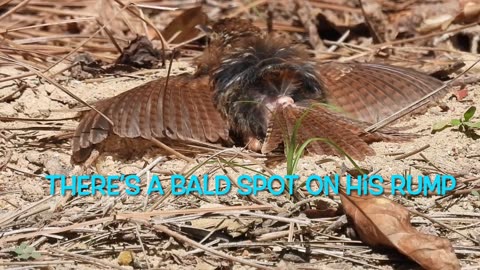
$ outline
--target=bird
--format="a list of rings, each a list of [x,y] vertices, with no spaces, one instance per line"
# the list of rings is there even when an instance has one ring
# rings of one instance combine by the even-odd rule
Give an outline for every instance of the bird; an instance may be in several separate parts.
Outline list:
[[[443,85],[442,81],[415,70],[383,64],[363,63],[318,62],[308,54],[305,48],[263,32],[247,20],[238,18],[227,18],[218,20],[211,28],[210,43],[194,62],[196,70],[193,74],[182,74],[153,80],[109,99],[99,101],[93,106],[110,119],[113,125],[95,110],[88,111],[82,118],[74,134],[72,144],[72,161],[76,163],[84,162],[95,148],[102,144],[108,137],[155,139],[162,141],[201,142],[227,146],[242,145],[253,151],[267,154],[282,147],[286,138],[294,134],[300,144],[312,138],[325,138],[309,143],[307,153],[342,156],[346,154],[355,159],[362,160],[376,154],[369,144],[380,141],[402,142],[410,137],[393,128],[385,128],[366,133],[365,128],[381,120],[439,88]]]

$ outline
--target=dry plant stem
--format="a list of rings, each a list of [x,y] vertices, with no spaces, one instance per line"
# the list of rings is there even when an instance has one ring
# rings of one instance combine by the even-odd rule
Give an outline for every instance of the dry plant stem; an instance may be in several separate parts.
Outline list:
[[[169,153],[178,157],[188,162],[194,164],[196,161],[194,159],[186,157],[186,156],[182,154],[170,147],[155,138],[151,138],[151,141],[161,148],[168,152]]]
[[[135,6],[142,20],[142,24],[145,37],[146,36],[148,36],[148,26],[145,21],[145,16],[143,11],[140,7],[136,6]]]
[[[51,252],[56,255],[59,254],[75,259],[82,262],[99,266],[103,267],[107,267],[111,269],[114,269],[125,270],[128,268],[121,267],[117,265],[98,259],[91,257],[83,255],[81,255],[57,249],[51,249]]]
[[[431,146],[428,144],[420,148],[415,150],[408,153],[403,154],[395,158],[394,160],[401,160],[408,157],[412,156],[425,150]]]
[[[102,26],[96,31],[88,38],[85,41],[81,42],[79,46],[64,56],[52,65],[42,72],[44,72],[44,73],[50,70],[54,67],[56,66],[75,53],[87,43],[90,41],[97,35],[102,31],[103,31],[105,27],[109,26],[126,7],[126,6],[121,8],[118,12],[113,15],[112,19],[111,19],[103,26]],[[30,75],[35,75],[35,73],[34,73]]]
[[[327,49],[327,52],[331,53],[335,51],[338,47],[338,43],[339,44],[343,43],[347,38],[350,34],[350,30],[347,30],[336,42],[337,44],[334,44]]]
[[[238,154],[249,160],[253,163],[261,167],[267,172],[271,175],[273,175],[275,174],[272,170],[268,168],[262,163],[256,159],[249,155],[240,151],[239,150]]]
[[[171,194],[172,194],[171,189],[168,189],[165,193],[165,195],[163,196],[149,208],[149,211],[153,211],[166,200],[168,199],[166,198],[169,198]]]
[[[463,190],[459,190],[455,191],[451,194],[449,195],[453,196],[456,196],[461,195],[470,194],[475,191],[478,192],[480,192],[480,187],[478,188],[474,188]]]
[[[312,15],[311,8],[310,4],[305,0],[296,0],[295,2],[298,9],[296,12],[302,24],[308,33],[309,38],[309,42],[315,51],[325,48],[325,46],[319,36],[317,27],[314,22],[314,16]]]
[[[194,255],[200,253],[204,253],[204,250],[196,248],[196,249],[193,250],[186,253],[184,254],[187,255]],[[222,241],[219,239],[215,240],[214,240],[206,244],[205,245],[205,246],[210,247],[214,245],[216,245],[220,243]],[[214,249],[219,249],[216,247],[214,247]],[[216,231],[212,231],[211,233],[215,232]],[[210,236],[210,235],[211,234],[207,235]],[[206,239],[205,237],[204,239]]]
[[[111,198],[102,199],[97,203],[88,209],[92,210],[98,207],[106,202],[110,202],[110,204],[106,204],[104,212],[105,214],[109,209],[113,209],[113,208],[118,202],[123,200],[127,197],[127,193],[122,193],[119,197],[115,197],[112,202]],[[166,157],[161,156],[159,157],[158,157],[144,168],[139,171],[136,175],[138,178],[142,177],[146,172],[148,176],[148,174],[151,170],[153,168],[160,163],[165,161]],[[123,191],[125,187],[123,183],[120,187]],[[151,178],[147,176],[147,181],[151,181]],[[148,199],[148,196],[146,196],[146,199]],[[98,168],[97,171],[99,171]]]
[[[236,262],[253,267],[260,269],[264,269],[269,270],[274,268],[269,267],[247,260],[237,257],[221,252],[192,240],[187,237],[169,229],[169,228],[163,225],[154,225],[146,221],[142,220],[133,220],[133,221],[152,228],[156,230],[164,233],[180,241],[188,244],[196,248],[202,249],[204,251],[220,257],[231,261]]]
[[[408,211],[414,214],[422,217],[434,223],[436,223],[443,227],[456,233],[462,236],[478,245],[480,245],[480,241],[468,236],[446,224],[424,214],[412,209],[409,209],[407,208]]]
[[[104,29],[104,31],[107,35],[114,46],[117,49],[118,53],[122,54],[123,52],[122,48],[119,45],[116,41],[109,29],[100,22],[100,20],[96,19],[97,24],[101,26],[100,27]]]
[[[0,97],[0,102],[6,102],[8,100],[12,100],[12,97],[19,92],[23,92],[29,86],[26,84],[21,84],[23,85],[19,85],[17,89],[11,93],[1,98]],[[4,117],[0,117],[0,119],[2,118]]]
[[[319,254],[323,254],[323,255],[335,257],[341,259],[355,263],[366,266],[370,267],[370,269],[376,269],[380,270],[384,269],[362,261],[356,260],[347,256],[341,256],[334,254],[330,252],[326,252],[321,250],[315,250],[315,253]]]
[[[362,12],[359,8],[355,8],[346,6],[343,4],[339,4],[327,3],[319,2],[309,1],[312,6],[316,8],[323,9],[328,9],[343,12],[358,13],[362,13]]]
[[[363,15],[365,21],[375,44],[382,43],[386,42],[380,37],[372,24],[369,19],[365,10],[363,6],[362,0],[358,0],[359,5]]]
[[[474,22],[454,29],[447,30],[440,32],[436,32],[429,34],[428,34],[421,36],[410,38],[405,39],[401,40],[391,41],[379,44],[374,45],[373,48],[381,48],[387,45],[397,45],[401,44],[406,43],[427,39],[437,36],[440,36],[445,34],[459,32],[466,29],[473,27],[479,24],[479,21]]]
[[[153,9],[157,10],[170,11],[175,11],[179,9],[175,7],[165,7],[152,5],[142,4],[134,4],[138,7],[141,8]]]
[[[436,165],[431,161],[424,155],[422,153],[418,154],[430,165],[436,169],[440,172],[444,174],[452,174],[452,175],[455,173],[449,173],[443,170]]]
[[[286,241],[290,242],[293,242],[294,230],[294,225],[295,225],[294,223],[290,223],[289,225],[288,236],[288,240]]]
[[[17,121],[22,122],[20,121],[29,122],[58,122],[68,120],[72,120],[77,118],[78,117],[74,117],[54,118],[31,118],[11,117],[0,117],[0,121],[6,121],[4,122],[13,121]],[[4,100],[0,100],[1,103]]]
[[[311,225],[311,223],[310,219],[300,219],[288,218],[280,216],[275,216],[261,213],[245,212],[244,215],[247,215],[261,218],[275,220],[280,222],[291,223],[295,223],[305,225]]]
[[[35,216],[35,215],[49,210],[52,208],[48,205],[44,205],[37,208],[33,211],[27,213],[18,217],[18,219],[24,219],[28,217]]]
[[[65,265],[70,264],[74,264],[77,262],[73,260],[70,261],[66,260],[52,260],[50,261],[34,261],[22,262],[18,261],[4,262],[0,262],[0,266],[25,266],[25,268],[21,267],[17,268],[8,268],[11,269],[31,269],[34,267],[39,267],[40,269],[48,269],[54,265],[60,265],[64,264]],[[45,266],[41,268],[40,267],[40,266]]]
[[[225,17],[231,18],[236,17],[242,13],[247,11],[252,8],[263,4],[268,3],[268,0],[257,0],[247,4],[249,5],[242,6],[238,8],[228,15]]]
[[[135,228],[135,232],[137,237],[143,253],[144,254],[144,258],[147,264],[147,269],[151,269],[150,265],[150,261],[148,259],[147,255],[147,251],[145,250],[145,246],[142,240],[140,232],[140,226],[137,225]]]
[[[229,173],[227,171],[221,162],[219,158],[217,158],[217,162],[224,173],[225,174],[226,174],[228,178],[233,179],[234,179],[232,175]],[[251,194],[248,194],[247,196],[251,201],[261,205],[265,205],[267,204],[259,200]],[[233,185],[237,188],[239,188],[237,182],[233,181]]]
[[[73,23],[85,21],[95,20],[95,18],[91,17],[88,17],[84,18],[80,18],[64,20],[56,22],[48,23],[38,24],[22,27],[15,28],[9,29],[8,28],[4,30],[6,32],[4,33],[9,33],[18,31],[23,30],[48,26],[58,25],[65,24]],[[0,32],[1,33],[3,33],[4,32]]]
[[[239,206],[216,208],[201,208],[193,209],[175,210],[157,211],[141,213],[121,213],[111,216],[103,218],[100,218],[59,228],[46,229],[42,229],[34,232],[0,238],[0,246],[5,243],[16,241],[26,238],[32,238],[48,234],[52,235],[70,231],[87,227],[117,220],[126,220],[134,218],[139,219],[149,219],[156,216],[160,217],[165,216],[179,215],[196,214],[216,213],[223,212],[244,211],[253,210],[264,211],[271,210],[271,206],[258,206],[255,205],[251,206]],[[292,219],[288,220],[292,222]],[[242,214],[248,213],[246,212]]]
[[[9,3],[13,1],[14,0],[5,0],[0,3],[0,7],[4,7],[3,6],[8,4]]]
[[[0,59],[3,59],[7,61],[10,61],[30,70],[38,76],[44,79],[61,90],[65,93],[69,95],[71,97],[80,102],[84,105],[94,110],[107,120],[113,126],[113,122],[105,115],[101,112],[99,111],[91,105],[84,101],[80,98],[67,89],[65,88],[54,80],[50,78],[46,75],[38,71],[34,68],[29,65],[10,58],[8,56],[6,57],[1,57],[0,55]]]
[[[10,15],[14,13],[21,8],[30,2],[30,0],[25,0],[23,1],[15,6],[15,7],[9,10],[0,16],[0,21],[1,21]]]
[[[130,13],[137,17],[144,22],[150,27],[154,30],[161,42],[162,46],[162,64],[165,65],[166,51],[167,48],[168,50],[168,44],[161,33],[150,20],[146,19],[145,19],[139,14],[133,10],[131,9],[130,4],[127,5],[123,4],[123,2],[119,0],[113,0],[116,2],[122,7],[122,10],[126,8]]]
[[[50,196],[28,206],[24,209],[20,209],[17,213],[11,214],[13,215],[2,217],[4,218],[0,220],[0,227],[6,226],[11,221],[22,215],[23,213],[27,213],[32,209],[36,208],[38,206],[43,204],[54,197],[55,196]]]

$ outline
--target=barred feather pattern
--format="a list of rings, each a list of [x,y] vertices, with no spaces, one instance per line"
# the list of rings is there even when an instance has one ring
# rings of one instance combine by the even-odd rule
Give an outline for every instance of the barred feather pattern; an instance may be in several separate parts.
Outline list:
[[[318,69],[319,77],[324,87],[326,102],[339,108],[352,118],[373,123],[380,121],[437,89],[442,86],[442,82],[428,75],[410,69],[379,64],[361,63],[331,63],[319,64]],[[449,89],[444,89],[429,99],[434,100],[444,95]]]
[[[73,161],[80,162],[88,158],[93,147],[102,142],[112,133],[121,137],[150,139],[152,138],[230,144],[240,138],[244,144],[250,137],[263,142],[262,153],[271,152],[284,142],[285,135],[291,135],[296,122],[307,112],[298,131],[298,142],[302,143],[311,138],[325,138],[336,144],[352,157],[360,160],[375,153],[368,143],[379,141],[405,141],[412,137],[392,128],[384,128],[373,133],[363,132],[366,127],[387,117],[440,87],[442,82],[425,74],[408,69],[378,64],[340,63],[315,63],[305,51],[279,40],[262,36],[261,31],[246,21],[233,18],[222,20],[215,24],[213,29],[217,36],[196,63],[197,71],[195,75],[182,75],[170,77],[168,86],[165,90],[165,78],[152,81],[110,99],[96,103],[96,107],[113,121],[113,126],[95,111],[88,112],[80,122],[73,139]],[[309,145],[307,151],[314,154],[341,155],[338,150],[324,142],[316,141]],[[337,107],[342,113],[320,106],[310,106],[315,103],[325,103]],[[286,106],[276,102],[285,97],[294,103]],[[446,89],[429,99],[434,100],[446,93]]]
[[[160,139],[165,138],[183,141],[195,141],[217,143],[223,143],[230,142],[228,125],[214,106],[207,76],[197,78],[192,75],[178,75],[170,78],[167,88],[165,90],[165,79],[154,80],[123,93],[115,97],[98,102],[95,107],[112,120],[113,126],[103,117],[93,110],[88,112],[82,119],[76,130],[72,143],[73,157],[74,162],[80,162],[88,158],[93,146],[102,142],[112,133],[121,137],[132,138],[141,137],[147,139],[155,138]]]
[[[332,143],[340,148],[348,155],[357,160],[363,160],[366,156],[370,156],[375,154],[374,150],[369,146],[370,143],[381,141],[406,141],[414,137],[409,134],[403,134],[393,128],[382,129],[373,133],[364,132],[364,128],[369,124],[364,122],[350,119],[335,113],[328,109],[323,104],[316,104],[311,101],[308,107],[295,104],[287,106],[277,106],[273,112],[270,119],[266,136],[262,149],[262,153],[269,153],[276,149],[283,143],[290,140],[295,131],[296,136],[294,143],[301,145],[310,139],[315,139],[305,148],[309,153],[316,154],[343,156],[344,153],[338,150]],[[298,128],[294,131],[298,122]]]

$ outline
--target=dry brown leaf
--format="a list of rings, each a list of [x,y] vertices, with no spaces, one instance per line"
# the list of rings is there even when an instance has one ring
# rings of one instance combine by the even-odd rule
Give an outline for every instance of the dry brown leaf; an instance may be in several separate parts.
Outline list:
[[[392,201],[382,197],[366,196],[360,196],[352,194],[347,196],[343,191],[339,193],[346,215],[353,221],[354,227],[362,241],[371,246],[381,246],[394,248],[414,261],[426,269],[440,269],[444,270],[453,269],[460,269],[460,264],[453,250],[451,243],[447,240],[436,236],[420,233],[411,226],[409,211],[402,206]]]
[[[342,212],[342,208],[339,207],[339,205],[334,205],[331,203],[323,200],[319,200],[315,202],[315,209],[306,209],[304,212],[308,218],[318,218],[333,217],[338,216],[343,214]]]
[[[201,6],[189,9],[188,9],[183,12],[169,23],[162,32],[164,38],[171,43],[175,43],[177,44],[194,38],[200,34],[200,30],[195,27],[198,25],[204,25],[208,22],[208,17],[202,10]]]
[[[156,66],[160,63],[161,57],[161,52],[153,47],[153,45],[147,37],[143,36],[139,36],[131,42],[127,48],[125,48],[120,56],[116,61],[117,65],[121,64],[123,65],[132,66],[136,68],[151,68]]]

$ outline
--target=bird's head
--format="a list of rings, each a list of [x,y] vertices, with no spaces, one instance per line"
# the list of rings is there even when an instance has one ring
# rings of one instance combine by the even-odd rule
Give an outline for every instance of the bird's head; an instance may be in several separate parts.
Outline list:
[[[322,86],[316,71],[316,66],[309,58],[306,52],[281,40],[268,37],[256,37],[239,40],[234,47],[223,55],[219,64],[212,72],[211,79],[214,95],[214,99],[216,106],[242,134],[251,133],[256,137],[262,139],[265,135],[271,110],[283,100],[296,101],[301,101],[309,99],[322,99]]]

